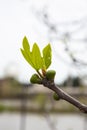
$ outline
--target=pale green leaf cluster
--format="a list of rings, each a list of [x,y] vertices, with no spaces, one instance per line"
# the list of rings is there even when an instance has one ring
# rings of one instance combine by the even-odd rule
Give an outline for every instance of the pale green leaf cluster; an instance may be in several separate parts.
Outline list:
[[[38,43],[34,43],[31,52],[30,50],[30,46],[28,41],[26,37],[26,35],[23,39],[22,46],[23,44],[23,50],[21,47],[21,51],[24,57],[29,64],[37,71],[41,69],[48,69],[48,68],[51,64],[52,55],[51,52],[51,50],[52,52],[51,47],[49,43],[45,48],[43,48],[42,52],[42,56],[40,50],[37,44]]]

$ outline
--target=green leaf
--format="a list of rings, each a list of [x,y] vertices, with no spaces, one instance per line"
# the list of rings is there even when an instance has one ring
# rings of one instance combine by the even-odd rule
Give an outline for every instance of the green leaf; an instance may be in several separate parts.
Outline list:
[[[26,53],[25,50],[21,49],[20,49],[22,54],[27,62],[34,68],[34,63],[33,65],[31,54],[29,56],[29,53]]]
[[[23,43],[23,49],[26,50],[24,51],[28,53],[30,50],[30,46],[26,36],[23,38],[23,40],[22,45]]]
[[[51,55],[52,52],[50,44],[48,44],[43,50],[43,57],[46,69],[51,65],[52,53]]]
[[[38,70],[42,68],[43,64],[43,60],[41,56],[40,50],[37,44],[35,42],[32,49],[32,61],[36,70]]]
[[[21,52],[24,57],[29,64],[37,71],[40,69],[44,70],[48,68],[50,66],[51,62],[51,47],[49,43],[43,50],[43,58],[41,55],[40,50],[37,44],[35,43],[33,46],[32,51],[30,51],[30,46],[26,36],[23,38],[22,46],[23,44],[23,49],[21,49]]]

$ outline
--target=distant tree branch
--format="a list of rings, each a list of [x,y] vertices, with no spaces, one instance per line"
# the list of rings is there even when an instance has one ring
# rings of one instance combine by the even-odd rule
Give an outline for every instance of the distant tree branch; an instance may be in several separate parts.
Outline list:
[[[56,83],[46,80],[48,79],[43,79],[42,84],[46,87],[52,90],[52,91],[56,92],[56,94],[60,97],[58,98],[66,101],[70,103],[79,109],[81,112],[86,113],[87,113],[87,105],[85,105],[80,102],[65,92],[61,89],[54,84]]]
[[[53,41],[55,40],[59,41],[57,40],[62,40],[63,42],[64,44],[65,42],[65,50],[73,62],[75,66],[76,65],[77,66],[78,65],[82,66],[82,68],[87,66],[87,62],[82,60],[80,60],[74,56],[71,50],[67,44],[67,42],[72,42],[70,41],[78,42],[87,43],[87,39],[85,34],[83,38],[73,38],[73,33],[74,35],[79,32],[84,28],[84,29],[87,28],[87,16],[85,16],[77,20],[64,22],[60,22],[56,23],[55,21],[51,20],[51,19],[48,12],[47,13],[47,8],[44,9],[43,7],[42,12],[40,11],[36,11],[35,15],[36,15],[39,20],[41,20],[45,27],[47,27],[48,31],[48,38]],[[61,27],[64,28],[64,31],[62,31]],[[84,52],[86,52],[86,49],[84,49]],[[73,28],[73,29],[70,28],[74,27]],[[66,42],[65,40],[66,38]],[[54,35],[51,35],[52,34]],[[84,45],[85,47],[85,44]],[[63,61],[63,58],[62,59]],[[65,62],[65,59],[64,60]]]

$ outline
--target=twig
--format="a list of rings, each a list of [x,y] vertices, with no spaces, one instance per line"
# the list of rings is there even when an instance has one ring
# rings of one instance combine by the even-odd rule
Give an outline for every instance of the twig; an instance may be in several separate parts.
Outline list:
[[[57,87],[53,81],[48,81],[47,79],[43,79],[42,84],[46,87],[54,91],[55,92],[56,92],[59,97],[59,99],[65,100],[66,101],[70,103],[79,109],[81,112],[86,113],[87,113],[87,105],[85,105],[80,102],[68,94],[58,87]]]

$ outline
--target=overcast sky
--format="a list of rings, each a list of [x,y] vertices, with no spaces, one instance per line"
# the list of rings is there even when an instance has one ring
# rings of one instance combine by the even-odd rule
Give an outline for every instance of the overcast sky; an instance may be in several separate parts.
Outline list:
[[[49,42],[50,42],[47,38],[47,33],[45,28],[39,23],[34,14],[35,10],[41,11],[40,10],[47,6],[50,17],[56,22],[64,22],[81,19],[87,15],[87,1],[85,0],[7,0],[0,0],[0,77],[2,77],[8,73],[13,73],[18,76],[19,80],[24,81],[28,81],[32,73],[35,72],[28,64],[23,58],[20,52],[20,48],[22,45],[22,40],[25,35],[27,36],[32,47],[32,45],[35,41],[36,42],[38,43],[41,49]],[[58,82],[64,79],[69,73],[70,68],[65,65],[59,61],[55,55],[53,55],[53,62],[50,68],[53,69],[57,70],[56,79]],[[62,47],[60,44],[60,52]]]

